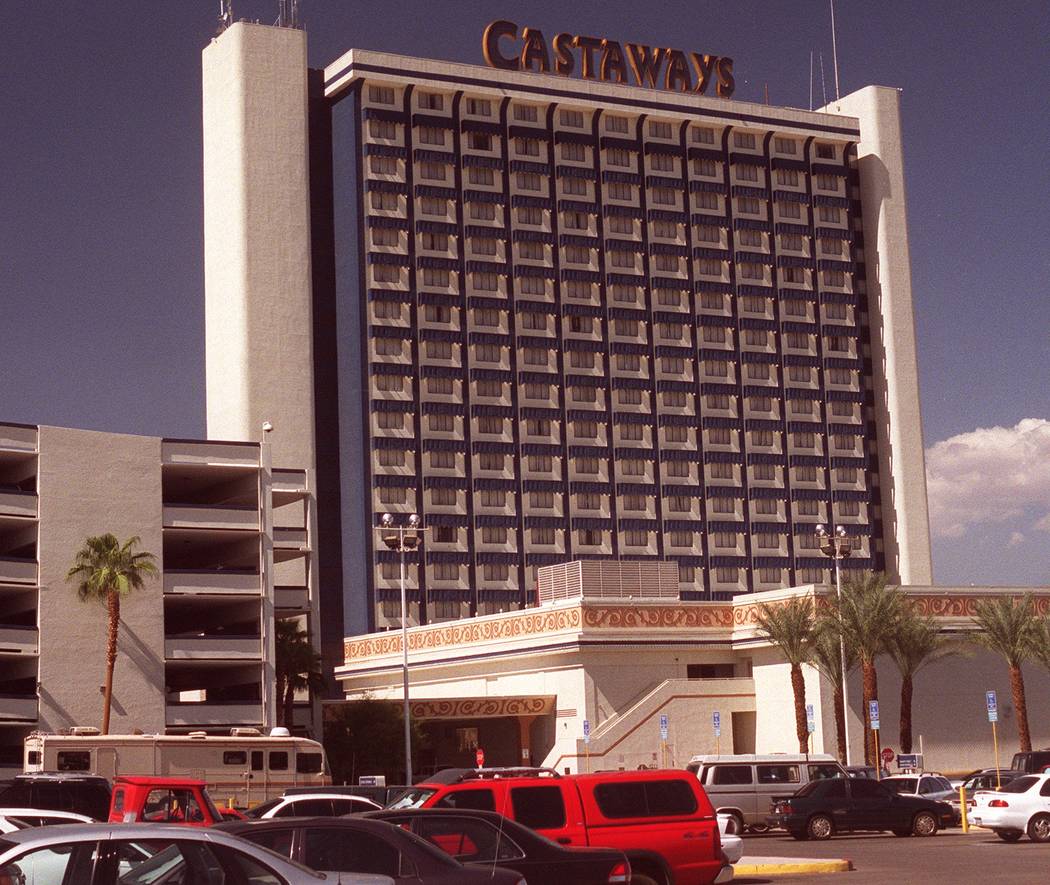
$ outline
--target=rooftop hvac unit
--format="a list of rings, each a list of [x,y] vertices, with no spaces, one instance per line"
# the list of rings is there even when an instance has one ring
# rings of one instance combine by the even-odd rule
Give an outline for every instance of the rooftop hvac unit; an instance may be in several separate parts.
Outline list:
[[[261,737],[262,733],[259,729],[251,727],[236,727],[231,729],[230,733],[231,737]]]
[[[586,598],[598,599],[671,600],[677,601],[680,597],[678,563],[671,561],[624,561],[608,559],[600,560],[577,561],[542,567],[538,571],[539,600],[541,604],[567,599]]]
[[[69,729],[69,734],[73,736],[97,736],[101,733],[98,728],[89,726],[77,726]]]

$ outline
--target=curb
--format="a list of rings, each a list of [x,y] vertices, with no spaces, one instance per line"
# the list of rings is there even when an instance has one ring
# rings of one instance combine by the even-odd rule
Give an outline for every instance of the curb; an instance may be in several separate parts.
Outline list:
[[[835,859],[833,860],[807,860],[795,862],[763,862],[747,863],[742,860],[733,866],[735,878],[740,877],[758,875],[766,876],[829,873],[853,871],[853,863],[847,859]]]

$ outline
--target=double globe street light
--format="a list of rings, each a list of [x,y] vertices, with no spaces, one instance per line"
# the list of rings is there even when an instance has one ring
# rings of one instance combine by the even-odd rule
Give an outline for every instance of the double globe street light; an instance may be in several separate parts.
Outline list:
[[[815,532],[822,553],[834,561],[836,596],[840,614],[841,615],[841,576],[840,561],[849,557],[852,551],[852,542],[843,526],[836,527],[833,533],[829,533],[823,524],[817,524]],[[844,639],[840,630],[839,640],[840,663],[846,761],[847,766],[851,765],[848,717],[849,709],[846,662]]]
[[[385,513],[381,519],[382,540],[389,549],[400,553],[400,587],[403,688],[403,711],[404,729],[406,784],[411,786],[413,782],[412,775],[411,730],[409,699],[409,661],[408,657],[405,553],[416,550],[422,544],[424,528],[420,526],[420,517],[414,513],[408,517],[408,526],[394,526],[394,517],[389,513]]]

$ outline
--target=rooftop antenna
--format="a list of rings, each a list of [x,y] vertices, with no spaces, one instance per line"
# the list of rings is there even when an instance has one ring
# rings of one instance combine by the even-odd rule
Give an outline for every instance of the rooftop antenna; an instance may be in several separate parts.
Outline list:
[[[809,110],[813,111],[813,93],[814,71],[814,54],[811,49],[810,56],[810,64],[809,87]]]
[[[833,50],[833,60],[835,91],[835,97],[837,101],[840,98],[839,85],[839,71],[837,57],[834,0],[830,0],[832,38]]]
[[[295,29],[301,28],[299,13],[299,0],[278,0],[279,11],[278,12],[277,26]]]
[[[820,52],[819,59],[822,87],[823,103],[823,107],[827,107],[827,97],[823,61],[823,54]]]
[[[219,28],[220,32],[231,26],[233,22],[233,15],[232,4],[233,0],[220,0],[220,14],[219,19],[220,23]]]

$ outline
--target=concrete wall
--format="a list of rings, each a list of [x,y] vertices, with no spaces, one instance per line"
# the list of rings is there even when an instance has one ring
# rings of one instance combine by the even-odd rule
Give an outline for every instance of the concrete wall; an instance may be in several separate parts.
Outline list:
[[[862,134],[857,146],[864,233],[863,251],[872,338],[883,531],[887,573],[892,581],[907,584],[933,583],[923,440],[908,235],[899,90],[871,85],[830,104],[824,110],[858,117]]]
[[[237,22],[203,51],[203,97],[206,350],[208,437],[216,439],[259,440],[263,421],[273,422],[273,462],[285,467],[314,468],[314,433],[312,352],[306,38],[303,31]]]
[[[39,430],[40,570],[40,729],[50,731],[72,725],[101,725],[107,625],[106,607],[77,601],[75,585],[64,581],[75,554],[88,536],[111,532],[122,541],[135,534],[141,537],[140,549],[153,553],[162,569],[161,441],[157,438],[118,435],[43,426]],[[130,732],[133,728],[163,733],[165,724],[165,681],[162,579],[158,577],[122,601],[118,659],[115,669],[111,732]]]

